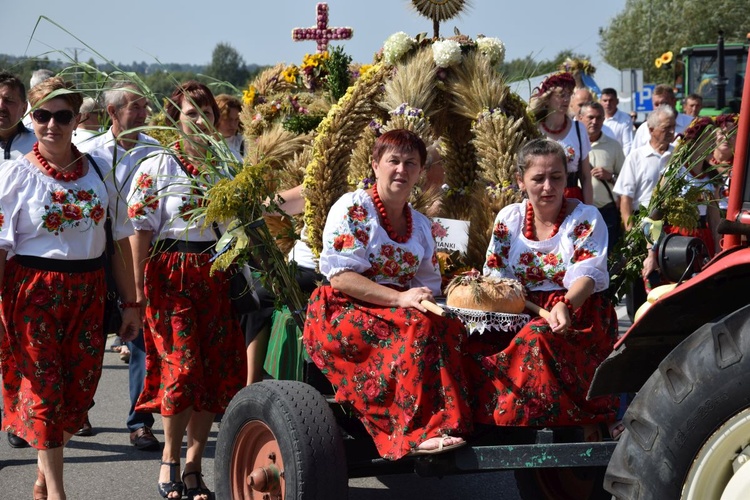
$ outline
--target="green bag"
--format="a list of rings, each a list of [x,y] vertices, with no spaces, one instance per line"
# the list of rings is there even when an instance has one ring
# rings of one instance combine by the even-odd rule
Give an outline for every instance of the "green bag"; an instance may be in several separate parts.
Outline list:
[[[277,310],[273,313],[271,330],[267,352],[264,364],[264,370],[276,380],[290,380],[303,381],[304,365],[304,360],[307,356],[302,345],[302,334],[288,309],[285,305],[281,310]]]

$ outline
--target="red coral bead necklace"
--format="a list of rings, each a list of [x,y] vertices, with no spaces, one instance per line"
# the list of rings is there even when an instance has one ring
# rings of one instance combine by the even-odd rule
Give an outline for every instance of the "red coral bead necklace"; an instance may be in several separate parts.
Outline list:
[[[525,220],[525,227],[524,236],[530,240],[537,240],[534,222],[535,214],[531,202],[527,200],[527,204]],[[548,238],[549,240],[558,233],[561,225],[565,218],[567,210],[567,200],[563,198],[561,207],[555,224],[551,233]]]
[[[411,238],[412,232],[412,216],[411,211],[407,203],[404,204],[403,212],[406,219],[407,230],[405,235],[400,235],[395,232],[389,219],[384,205],[377,191],[377,182],[373,186],[373,201],[380,215],[384,229],[392,240],[398,243],[406,243]]]
[[[175,146],[175,147],[179,161],[183,164],[188,173],[194,177],[199,177],[201,173],[197,168],[188,161],[182,154],[181,147],[178,141]]]
[[[83,176],[83,157],[75,145],[71,144],[71,149],[73,158],[76,158],[75,163],[75,169],[70,172],[66,172],[60,171],[51,166],[47,159],[42,155],[39,149],[39,144],[37,141],[32,148],[35,156],[48,175],[59,181],[71,182],[76,180]]]
[[[552,129],[548,128],[544,120],[540,121],[541,126],[548,134],[555,135],[559,134],[563,132],[567,126],[568,122],[568,118],[565,114],[562,126],[558,129]]]

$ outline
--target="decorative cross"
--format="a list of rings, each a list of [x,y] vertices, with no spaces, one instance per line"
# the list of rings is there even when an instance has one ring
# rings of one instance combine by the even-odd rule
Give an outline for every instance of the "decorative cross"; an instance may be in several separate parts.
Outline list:
[[[317,3],[317,26],[308,28],[296,28],[292,30],[292,37],[294,41],[316,40],[317,44],[317,52],[322,53],[327,51],[328,44],[330,40],[340,40],[351,39],[353,35],[353,29],[348,27],[328,28],[328,3]]]

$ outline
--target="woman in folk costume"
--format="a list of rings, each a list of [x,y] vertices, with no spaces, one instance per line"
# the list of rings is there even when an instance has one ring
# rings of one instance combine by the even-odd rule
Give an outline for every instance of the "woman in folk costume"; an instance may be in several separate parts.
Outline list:
[[[372,165],[377,180],[372,188],[345,194],[330,209],[324,231],[319,270],[330,280],[330,286],[321,286],[313,294],[309,303],[303,341],[312,359],[334,386],[338,402],[351,406],[373,438],[380,455],[388,459],[397,459],[409,454],[439,453],[465,444],[463,438],[471,429],[471,413],[468,405],[467,380],[463,373],[461,347],[467,333],[460,321],[429,314],[421,302],[440,294],[441,281],[429,219],[409,207],[407,200],[423,169],[427,154],[424,142],[407,130],[392,130],[379,137],[374,145]]]

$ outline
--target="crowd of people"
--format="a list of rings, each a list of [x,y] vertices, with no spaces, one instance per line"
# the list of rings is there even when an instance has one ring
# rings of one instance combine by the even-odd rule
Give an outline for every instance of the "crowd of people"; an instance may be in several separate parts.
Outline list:
[[[126,419],[131,444],[140,450],[162,450],[157,487],[162,498],[204,500],[214,497],[202,477],[202,461],[212,423],[241,387],[260,381],[275,298],[259,286],[260,309],[242,316],[230,302],[228,272],[210,272],[213,249],[224,228],[218,223],[208,232],[194,212],[204,201],[205,187],[230,172],[229,163],[241,164],[244,152],[237,97],[213,94],[205,84],[190,80],[176,86],[164,110],[178,140],[165,146],[142,131],[149,115],[149,101],[132,81],[115,82],[94,101],[60,77],[49,75],[28,90],[16,76],[0,71],[0,137],[6,174],[0,180],[0,282],[1,286],[0,361],[3,383],[3,428],[12,447],[32,446],[39,451],[34,499],[64,498],[63,447],[87,423],[100,375],[110,315],[119,313],[118,333],[130,351],[129,374],[130,411]],[[310,295],[302,342],[313,362],[334,386],[336,401],[350,407],[372,437],[379,455],[387,459],[446,452],[466,444],[477,424],[500,426],[582,426],[586,431],[607,425],[612,439],[622,433],[617,397],[586,398],[594,371],[612,350],[618,334],[617,316],[608,295],[608,258],[638,212],[647,208],[681,133],[689,133],[701,106],[699,96],[688,96],[684,115],[676,111],[673,89],[659,85],[654,92],[655,109],[637,131],[630,115],[619,110],[616,90],[604,89],[598,99],[590,89],[577,88],[573,76],[562,71],[546,78],[533,92],[528,106],[541,135],[520,147],[515,181],[525,200],[502,208],[495,219],[483,269],[485,275],[516,279],[526,287],[528,300],[549,311],[549,318],[535,317],[517,332],[472,337],[458,318],[435,315],[424,305],[442,295],[441,277],[430,220],[407,202],[427,163],[440,164],[437,149],[406,129],[389,130],[378,137],[372,149],[372,186],[343,195],[329,210],[319,260],[302,239],[288,257],[298,262],[298,279]],[[704,158],[684,167],[690,180],[704,190],[699,234],[715,252],[720,244],[711,222],[722,208],[729,180],[736,116],[701,125],[714,128],[715,139]],[[305,207],[301,186],[278,194],[284,212],[297,214]],[[155,412],[162,416],[164,448],[152,432]],[[644,277],[658,270],[651,252],[644,264]]]

